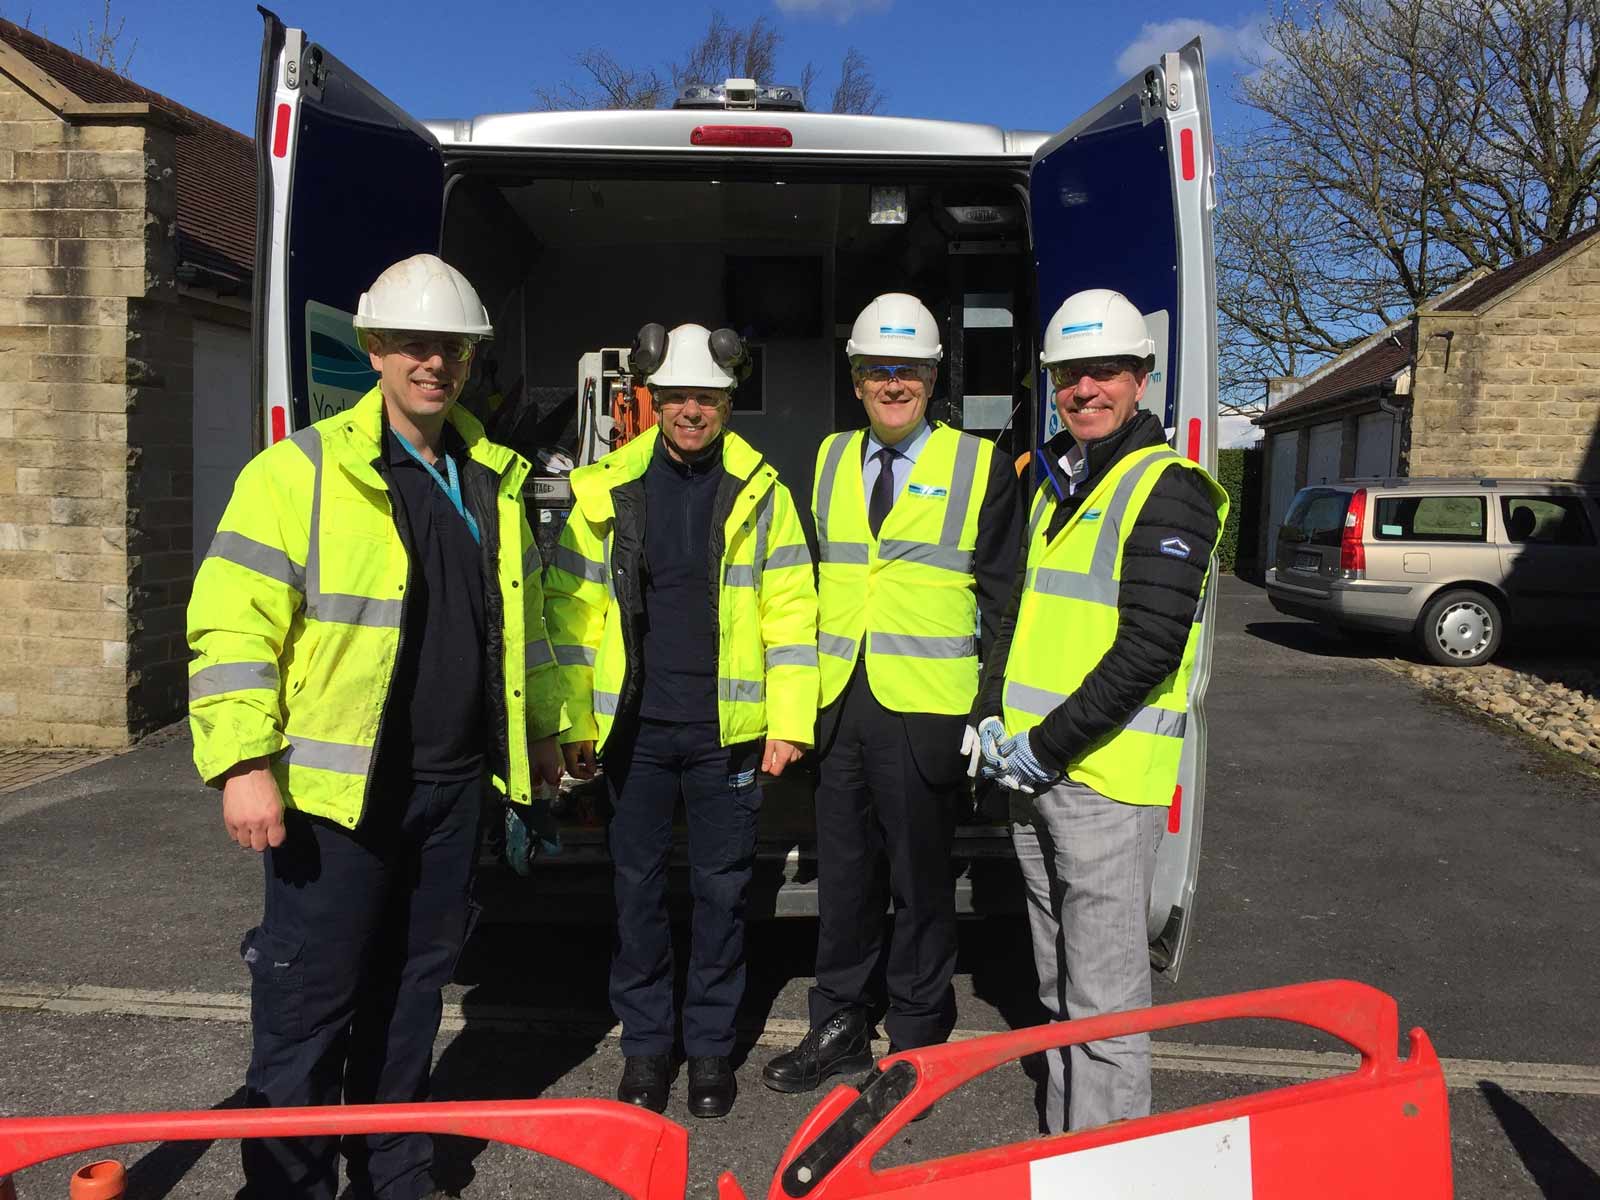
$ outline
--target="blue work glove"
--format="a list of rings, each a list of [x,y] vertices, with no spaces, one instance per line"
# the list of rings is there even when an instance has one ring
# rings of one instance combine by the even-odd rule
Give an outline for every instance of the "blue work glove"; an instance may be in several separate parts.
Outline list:
[[[961,749],[962,754],[968,756],[967,776],[972,777],[977,775],[980,763],[987,759],[1005,736],[1003,724],[998,716],[990,716],[982,719],[976,727],[969,725],[966,729]],[[985,778],[991,777],[986,773]]]
[[[1027,732],[1025,731],[1005,740],[999,747],[999,755],[1005,774],[1015,780],[1020,789],[1031,792],[1045,789],[1057,779],[1057,773],[1046,770],[1039,762],[1033,753]]]

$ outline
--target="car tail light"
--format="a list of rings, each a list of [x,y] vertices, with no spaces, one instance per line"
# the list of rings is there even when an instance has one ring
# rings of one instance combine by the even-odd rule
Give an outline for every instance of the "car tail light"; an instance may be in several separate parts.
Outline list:
[[[717,125],[700,125],[692,130],[690,140],[693,146],[717,146],[767,148],[791,148],[793,144],[792,134],[787,128],[773,126]]]
[[[1354,492],[1348,504],[1341,541],[1340,567],[1345,574],[1362,575],[1365,569],[1364,533],[1367,499],[1367,489],[1361,488]]]

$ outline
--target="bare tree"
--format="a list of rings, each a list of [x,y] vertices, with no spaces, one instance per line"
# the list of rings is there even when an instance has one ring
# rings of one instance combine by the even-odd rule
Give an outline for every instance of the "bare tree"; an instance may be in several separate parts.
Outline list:
[[[138,44],[137,38],[128,46],[126,54],[119,57],[118,45],[123,35],[126,18],[117,19],[113,29],[112,0],[104,0],[102,16],[98,24],[91,18],[86,32],[73,34],[73,47],[77,54],[126,77]]]
[[[537,101],[547,110],[594,108],[658,108],[670,103],[685,86],[696,83],[712,84],[727,78],[750,78],[762,83],[778,83],[778,58],[783,36],[767,16],[758,16],[742,27],[732,24],[721,11],[711,11],[706,31],[681,58],[659,66],[630,66],[617,60],[607,49],[591,48],[574,57],[583,77],[577,82],[565,81],[552,88],[534,88]],[[864,57],[851,47],[841,64],[840,81],[833,94],[833,112],[873,113],[884,102],[884,94],[871,85]],[[819,74],[814,64],[807,62],[800,71],[798,89],[807,106]]]
[[[1256,391],[1268,375],[1302,373],[1316,362],[1349,347],[1476,270],[1504,265],[1593,222],[1600,196],[1600,57],[1596,44],[1600,0],[1331,0],[1323,8],[1286,7],[1264,29],[1267,51],[1238,86],[1238,99],[1256,118],[1222,150],[1224,196],[1217,223],[1219,303],[1225,389]]]

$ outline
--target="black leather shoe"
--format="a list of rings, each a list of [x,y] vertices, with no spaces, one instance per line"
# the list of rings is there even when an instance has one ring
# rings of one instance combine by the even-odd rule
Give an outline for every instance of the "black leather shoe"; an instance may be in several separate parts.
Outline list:
[[[674,1075],[670,1055],[627,1056],[623,1075],[617,1090],[617,1099],[660,1113],[666,1108]]]
[[[688,1108],[691,1115],[698,1118],[719,1118],[725,1116],[732,1108],[737,1091],[735,1077],[728,1058],[724,1056],[691,1056],[688,1060]]]
[[[767,1087],[780,1092],[795,1093],[813,1090],[831,1075],[865,1071],[871,1067],[873,1060],[870,1048],[871,1024],[860,1010],[845,1010],[810,1030],[795,1049],[775,1058],[763,1068],[762,1078]]]

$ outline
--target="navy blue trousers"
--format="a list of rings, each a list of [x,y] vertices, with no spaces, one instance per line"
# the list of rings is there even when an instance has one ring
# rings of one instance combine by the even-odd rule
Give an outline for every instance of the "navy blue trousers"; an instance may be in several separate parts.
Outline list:
[[[623,1025],[622,1046],[625,1055],[668,1054],[673,1048],[676,1023],[673,1002],[674,960],[667,904],[667,872],[676,802],[682,796],[686,812],[692,897],[691,948],[682,1021],[684,1052],[690,1056],[728,1055],[734,1045],[734,1021],[747,979],[744,947],[747,893],[753,870],[761,792],[757,780],[762,744],[759,740],[722,748],[716,722],[682,724],[640,720],[637,729],[619,730],[606,749],[605,767],[614,811],[608,830],[618,922],[610,982],[610,1006]]]
[[[265,853],[265,898],[263,923],[246,934],[240,949],[252,975],[252,1056],[245,1083],[250,1107],[416,1102],[427,1099],[433,1047],[442,1014],[441,989],[449,982],[468,933],[482,783],[473,781],[446,783],[414,782],[376,789],[356,832],[292,811],[286,813],[286,840]],[[254,1200],[334,1200],[339,1182],[336,1138],[243,1141],[244,1195]],[[415,1200],[433,1190],[431,1138],[408,1133],[344,1139],[353,1194],[391,1200]]]

